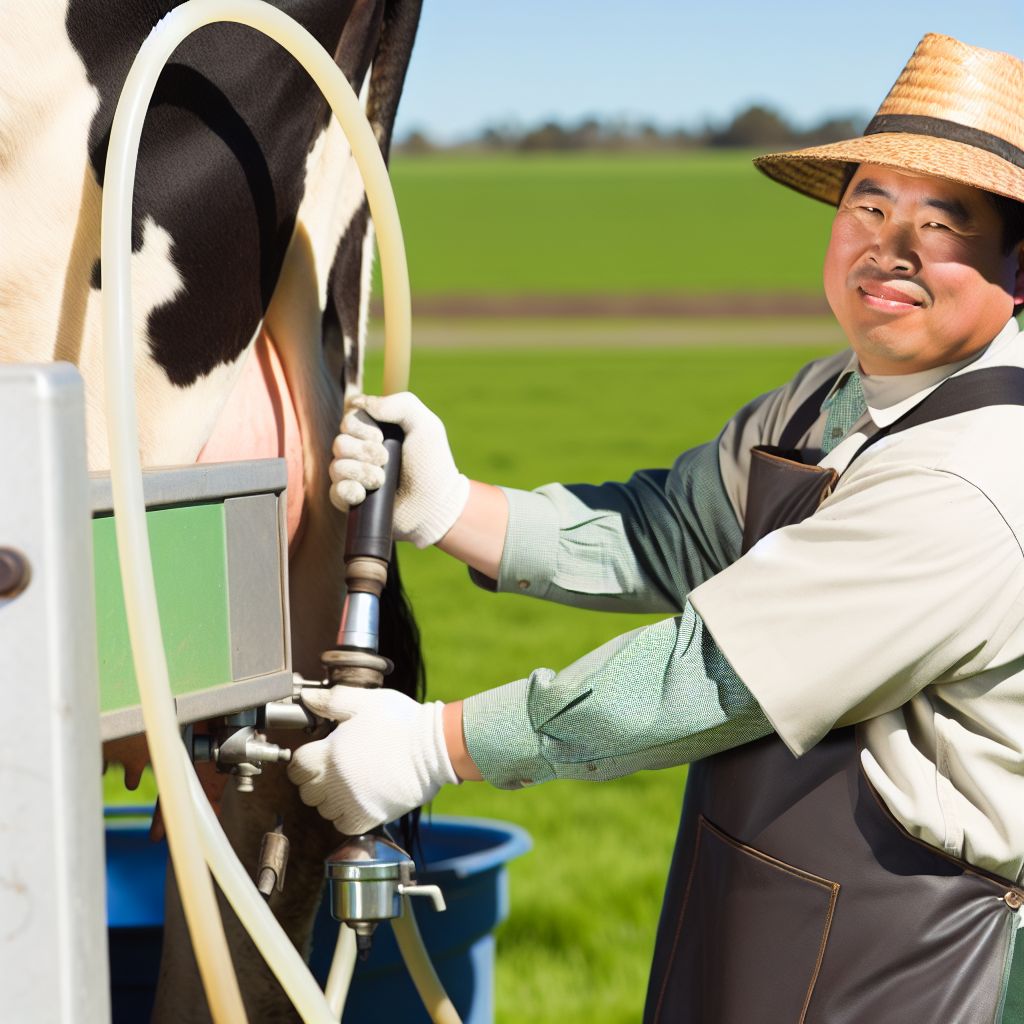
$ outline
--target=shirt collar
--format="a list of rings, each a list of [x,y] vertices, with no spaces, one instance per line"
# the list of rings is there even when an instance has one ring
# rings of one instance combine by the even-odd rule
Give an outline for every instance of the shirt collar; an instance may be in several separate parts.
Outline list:
[[[861,381],[868,413],[878,428],[888,427],[948,378],[974,363],[983,364],[993,360],[1022,333],[1015,319],[1011,319],[989,344],[966,359],[915,373],[902,375],[868,375],[861,372]],[[822,412],[828,409],[849,373],[860,368],[856,354],[852,353],[850,359],[839,375],[822,404]]]

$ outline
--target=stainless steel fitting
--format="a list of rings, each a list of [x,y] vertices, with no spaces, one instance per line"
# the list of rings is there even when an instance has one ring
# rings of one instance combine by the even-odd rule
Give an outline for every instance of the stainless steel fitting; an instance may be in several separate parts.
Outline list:
[[[274,891],[283,891],[284,881],[290,847],[289,841],[283,833],[283,825],[280,821],[276,828],[264,835],[258,859],[257,878],[257,888],[263,896],[269,898]]]
[[[379,644],[379,627],[380,599],[377,594],[350,590],[346,596],[342,614],[339,645],[343,647],[376,652]]]
[[[331,912],[334,918],[348,925],[355,932],[358,950],[364,955],[368,952],[373,931],[379,922],[402,916],[402,896],[425,896],[432,899],[435,909],[442,911],[446,908],[443,895],[437,885],[417,885],[413,878],[414,864],[405,851],[384,834],[369,833],[360,836],[350,837],[328,857],[325,863],[325,873],[330,886]]]
[[[218,770],[235,775],[238,792],[253,792],[253,777],[262,773],[263,765],[269,763],[288,763],[291,758],[291,750],[268,741],[264,733],[260,732],[254,723],[258,711],[254,710],[225,718],[224,725],[213,728],[206,734],[195,733],[191,726],[186,729],[185,742],[194,762],[211,761],[216,763]]]
[[[263,710],[262,726],[268,730],[289,729],[313,730],[319,720],[294,697],[291,697],[268,703]]]

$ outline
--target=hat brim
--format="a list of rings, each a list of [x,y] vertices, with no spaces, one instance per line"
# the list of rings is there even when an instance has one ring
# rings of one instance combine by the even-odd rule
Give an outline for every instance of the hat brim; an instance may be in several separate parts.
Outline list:
[[[964,143],[928,136],[899,133],[879,133],[841,142],[800,150],[765,155],[754,159],[755,165],[767,176],[803,194],[834,206],[838,205],[847,165],[868,163],[947,179],[1024,202],[1024,170],[994,154]]]

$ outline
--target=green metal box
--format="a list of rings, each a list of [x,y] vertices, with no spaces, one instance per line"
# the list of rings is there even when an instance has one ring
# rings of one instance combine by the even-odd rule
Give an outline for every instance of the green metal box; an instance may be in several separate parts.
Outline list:
[[[178,718],[183,724],[233,712],[291,695],[292,683],[288,610],[285,490],[287,475],[284,460],[276,459],[144,471],[148,529],[163,637]],[[113,739],[142,731],[143,724],[127,626],[116,544],[109,475],[92,474],[90,479],[103,740]]]

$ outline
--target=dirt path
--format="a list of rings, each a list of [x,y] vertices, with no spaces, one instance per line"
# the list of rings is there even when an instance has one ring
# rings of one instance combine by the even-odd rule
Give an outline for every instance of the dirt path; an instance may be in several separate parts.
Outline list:
[[[415,316],[413,342],[418,347],[438,349],[501,348],[551,348],[729,346],[844,346],[845,340],[836,322],[829,317],[712,317],[656,320],[643,318],[567,319],[504,318],[450,319]],[[380,321],[370,324],[369,348],[381,348],[383,333]]]
[[[581,318],[623,317],[650,319],[701,317],[738,317],[771,316],[780,317],[829,316],[829,309],[822,294],[784,293],[749,293],[697,295],[674,294],[516,295],[484,295],[458,294],[414,297],[413,307],[415,315],[448,320],[504,317]],[[374,303],[374,315],[380,316],[380,303]]]
[[[842,346],[846,343],[822,296],[790,293],[705,295],[454,295],[417,297],[413,300],[415,344],[428,348],[659,347],[718,345],[807,345]],[[381,345],[380,307],[374,303],[369,342],[373,349]]]

